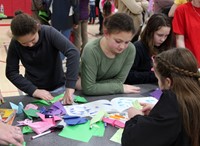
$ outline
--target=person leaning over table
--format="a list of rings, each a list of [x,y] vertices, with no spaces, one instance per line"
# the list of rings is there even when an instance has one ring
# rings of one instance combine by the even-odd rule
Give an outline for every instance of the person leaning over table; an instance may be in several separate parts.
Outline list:
[[[175,48],[163,52],[155,57],[153,63],[155,74],[158,79],[158,83],[160,88],[163,92],[158,102],[154,105],[142,103],[143,109],[139,110],[132,108],[128,109],[128,115],[130,119],[125,123],[125,127],[122,136],[122,146],[189,146],[200,146],[200,79],[200,74],[198,71],[198,66],[197,61],[191,51],[187,49],[183,48]]]
[[[133,86],[124,84],[124,82],[130,69],[135,57],[135,53],[136,53],[134,45],[130,42],[133,37],[135,33],[133,22],[131,17],[124,13],[116,13],[106,18],[104,22],[104,36],[88,43],[86,45],[83,51],[81,58],[80,77],[76,85],[76,89],[82,89],[84,94],[89,95],[100,95],[120,93],[136,93],[140,92],[140,88]]]
[[[65,91],[64,99],[64,103],[73,101],[65,101],[67,100],[71,100],[73,95],[76,82],[78,78],[78,73],[80,54],[73,44],[59,32],[51,26],[43,25],[38,24],[32,17],[27,14],[23,13],[15,16],[11,22],[11,29],[13,36],[9,46],[6,62],[6,76],[15,86],[29,95],[34,97],[39,98],[46,100],[50,100],[54,97],[50,94],[60,90]],[[59,51],[61,51],[67,58],[67,64],[66,62],[67,71],[65,77],[62,67],[62,62],[60,58]],[[25,75],[19,74],[19,64],[20,60],[25,69]]]

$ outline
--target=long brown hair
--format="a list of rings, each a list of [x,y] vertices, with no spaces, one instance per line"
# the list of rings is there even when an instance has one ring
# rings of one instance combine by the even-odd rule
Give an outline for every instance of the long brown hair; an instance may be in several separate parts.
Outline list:
[[[155,57],[154,62],[154,66],[155,70],[161,77],[161,81],[165,78],[170,78],[172,82],[171,90],[176,94],[182,116],[183,121],[185,130],[189,137],[190,137],[192,146],[199,146],[200,144],[200,89],[200,74],[198,70],[198,65],[196,60],[194,56],[188,49],[182,48],[176,48],[163,52]]]
[[[148,49],[149,47],[149,54],[150,56],[155,55],[158,53],[162,52],[162,51],[170,49],[172,47],[173,37],[172,27],[170,18],[166,16],[167,15],[160,13],[156,13],[158,14],[153,14],[149,19],[146,26],[142,32],[141,35],[141,41],[145,44]],[[171,28],[170,33],[165,41],[157,48],[154,45],[154,33],[162,27],[165,26]]]

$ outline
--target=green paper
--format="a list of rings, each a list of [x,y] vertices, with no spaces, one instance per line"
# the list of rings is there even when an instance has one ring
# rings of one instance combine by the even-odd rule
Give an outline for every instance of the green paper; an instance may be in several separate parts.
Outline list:
[[[81,103],[86,103],[87,101],[84,97],[78,96],[75,95],[74,102]]]
[[[27,109],[29,110],[23,110],[26,116],[30,119],[32,119],[32,117],[39,117],[37,116],[39,115],[35,114],[39,112],[39,110],[31,109]]]
[[[121,140],[123,131],[123,129],[119,128],[121,129],[118,129],[116,133],[112,136],[110,140],[115,142],[121,144]]]
[[[91,119],[90,123],[90,127],[91,126],[95,123],[99,121],[101,121],[105,114],[105,111],[100,111]]]
[[[47,105],[47,106],[51,104],[47,101],[45,100],[36,100],[32,102],[32,103],[40,105]]]
[[[103,137],[104,136],[105,128],[104,122],[101,121],[96,123],[97,127],[95,126],[94,126],[90,129],[91,131],[93,136]]]
[[[25,134],[32,133],[33,132],[32,128],[28,126],[24,126],[22,129],[22,133]]]
[[[53,97],[55,98],[49,101],[52,103],[54,103],[58,101],[65,96],[63,95],[65,94],[60,94],[60,95]]]
[[[66,126],[58,135],[63,137],[84,142],[89,142],[89,140],[90,140],[92,136],[97,136],[102,137],[104,136],[105,128],[104,123],[102,122],[97,122],[96,124],[97,126],[92,127],[94,128],[90,128],[90,121],[87,121],[89,122],[83,124],[72,126]]]
[[[141,110],[143,108],[140,104],[138,100],[136,100],[132,103],[133,105],[133,107],[139,110]]]
[[[21,145],[26,146],[26,142],[22,142],[24,143]],[[9,144],[9,146],[16,146],[13,144]]]
[[[66,126],[58,135],[66,138],[70,138],[71,139],[80,141],[85,142],[89,142],[90,138],[91,140],[92,134],[89,128],[89,122],[88,122],[83,124],[72,126]]]

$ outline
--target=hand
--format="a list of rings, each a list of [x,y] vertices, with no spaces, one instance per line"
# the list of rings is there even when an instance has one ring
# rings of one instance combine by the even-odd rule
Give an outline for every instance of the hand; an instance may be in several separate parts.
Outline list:
[[[152,110],[155,105],[155,104],[144,103],[140,103],[143,107],[142,111],[144,114],[145,115],[149,115],[150,111]]]
[[[23,135],[20,128],[15,126],[8,125],[1,122],[0,123],[0,144],[5,145],[14,144],[12,145],[18,146],[22,146],[22,144],[24,141]]]
[[[54,98],[49,91],[48,91],[41,89],[36,89],[33,94],[34,97],[43,99],[44,100],[52,100]]]
[[[140,110],[137,109],[133,107],[130,107],[128,110],[128,117],[131,118],[137,115],[144,115],[144,113]]]
[[[71,88],[67,88],[65,94],[63,98],[63,104],[72,104],[73,102],[73,95],[75,91],[75,90]]]
[[[135,86],[124,84],[123,85],[124,93],[140,93],[140,88]]]

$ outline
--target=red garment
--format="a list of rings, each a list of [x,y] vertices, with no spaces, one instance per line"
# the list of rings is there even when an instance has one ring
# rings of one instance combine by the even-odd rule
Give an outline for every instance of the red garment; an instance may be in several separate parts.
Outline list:
[[[175,34],[184,35],[185,43],[186,48],[190,49],[195,56],[198,61],[199,66],[200,68],[200,43],[199,45],[200,37],[200,8],[194,7],[192,6],[191,2],[190,2],[183,4],[178,7],[175,12],[173,20],[173,30]]]

